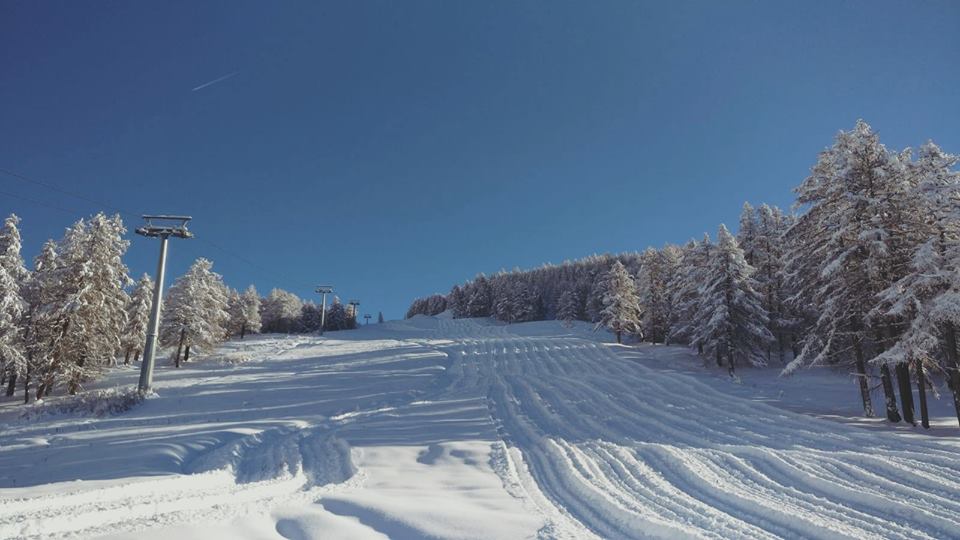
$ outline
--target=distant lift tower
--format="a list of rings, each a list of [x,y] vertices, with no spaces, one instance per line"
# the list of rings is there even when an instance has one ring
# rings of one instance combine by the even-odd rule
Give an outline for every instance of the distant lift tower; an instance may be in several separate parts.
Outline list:
[[[150,390],[153,374],[163,291],[168,238],[172,237],[188,239],[193,237],[192,233],[187,230],[187,224],[192,218],[188,216],[144,215],[145,225],[135,230],[137,234],[147,237],[157,237],[161,238],[160,253],[154,287],[150,319],[147,331],[138,389],[142,394]]]
[[[371,318],[371,316],[370,314],[366,314],[363,316],[365,320],[365,324],[368,325]]]
[[[328,285],[318,285],[315,290],[316,293],[322,294],[321,324],[320,335],[323,335],[325,327],[326,301],[327,295],[333,292],[333,287]]]
[[[351,316],[353,320],[355,326],[358,322],[358,311],[360,303],[356,300],[352,300],[347,304],[351,306]]]

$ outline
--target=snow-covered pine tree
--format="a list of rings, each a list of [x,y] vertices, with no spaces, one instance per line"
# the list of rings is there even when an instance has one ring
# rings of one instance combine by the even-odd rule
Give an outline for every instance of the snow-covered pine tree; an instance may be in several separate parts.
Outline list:
[[[147,330],[152,303],[154,284],[149,275],[143,274],[136,284],[126,308],[126,323],[122,338],[122,344],[124,355],[124,364],[129,364],[132,354],[137,362],[145,344]]]
[[[800,301],[821,308],[818,316],[806,333],[801,352],[783,371],[788,374],[805,365],[851,365],[855,368],[865,416],[874,416],[866,367],[867,349],[876,338],[878,329],[872,327],[868,314],[876,302],[876,295],[889,286],[888,275],[890,231],[884,229],[881,218],[893,210],[904,183],[898,156],[885,149],[869,125],[860,120],[852,131],[839,133],[832,147],[822,152],[810,175],[796,190],[798,204],[807,206],[790,232],[788,259]]]
[[[641,255],[641,266],[637,281],[637,286],[642,315],[641,320],[641,327],[644,338],[654,343],[665,342],[670,328],[670,320],[673,309],[669,288],[669,283],[673,275],[678,271],[679,261],[679,248],[669,245],[660,250],[649,248]]]
[[[703,239],[699,242],[692,240],[684,247],[679,269],[671,280],[669,284],[672,308],[669,333],[667,338],[667,342],[675,342],[693,345],[693,337],[701,323],[697,318],[700,304],[700,287],[705,282],[708,263],[711,259],[711,253],[714,247],[708,234],[704,234]],[[697,345],[699,355],[703,355],[702,345]]]
[[[68,390],[72,395],[79,390],[83,382],[96,377],[104,366],[114,363],[121,348],[121,338],[126,321],[126,306],[129,298],[124,289],[132,282],[122,258],[130,242],[122,238],[126,230],[119,216],[108,217],[100,212],[87,222],[80,220],[68,229],[61,243],[52,293],[52,303],[44,307],[43,324],[52,333],[47,352],[51,360],[48,372],[44,374],[44,394],[50,391],[55,376],[67,379]]]
[[[467,300],[463,288],[458,285],[454,285],[447,297],[448,308],[451,309],[454,318],[460,318],[469,316],[467,313]]]
[[[498,275],[494,281],[495,299],[493,316],[498,320],[509,323],[535,320],[539,314],[539,298],[533,293],[520,272],[516,271],[514,273]]]
[[[262,324],[260,312],[261,302],[260,297],[255,287],[251,284],[240,296],[240,335],[242,340],[247,333],[260,333]]]
[[[596,272],[592,279],[589,291],[586,298],[585,310],[587,318],[590,322],[597,323],[601,321],[604,307],[604,300],[608,287],[607,279],[609,275],[609,268]]]
[[[28,278],[21,254],[21,239],[18,227],[19,219],[15,214],[11,214],[5,221],[0,234],[0,371],[7,382],[7,396],[12,396],[15,390],[18,377],[24,376],[27,370],[27,360],[25,340],[27,305],[24,299],[22,290]]]
[[[582,303],[579,296],[575,290],[565,290],[560,296],[558,303],[557,313],[556,317],[567,326],[571,326],[573,321],[582,319]]]
[[[263,332],[289,333],[294,331],[302,309],[303,301],[294,294],[276,287],[261,301],[260,308],[261,323]]]
[[[224,330],[226,331],[225,340],[233,336],[237,335],[241,332],[242,322],[242,316],[241,299],[239,291],[231,287],[227,287],[227,311],[229,318]]]
[[[953,170],[960,158],[944,152],[930,141],[921,148],[918,158],[909,168],[917,198],[918,206],[905,208],[903,223],[910,227],[912,233],[904,236],[914,236],[918,239],[910,270],[891,286],[880,294],[879,310],[906,323],[906,329],[898,336],[894,345],[876,357],[873,362],[893,364],[900,374],[908,368],[906,361],[915,367],[921,399],[921,421],[925,428],[930,426],[925,404],[925,373],[927,369],[945,372],[952,392],[957,416],[960,422],[960,373],[958,369],[956,328],[960,321],[960,246],[960,173]],[[912,403],[904,403],[904,414],[912,421]],[[901,388],[901,399],[910,393],[909,386]],[[926,216],[924,220],[907,219],[908,216]]]
[[[326,315],[326,326],[325,330],[335,331],[349,329],[350,321],[347,311],[338,296],[334,296],[331,305],[328,307]]]
[[[260,331],[262,322],[260,313],[261,299],[254,286],[251,285],[242,293],[232,289],[229,294],[228,311],[230,318],[228,329],[228,336],[234,336],[239,335],[242,341],[247,333],[256,333]]]
[[[640,335],[641,330],[640,325],[639,299],[637,295],[636,286],[633,278],[626,269],[622,262],[618,260],[613,263],[604,281],[606,285],[606,291],[603,298],[603,308],[598,326],[602,326],[614,332],[618,343],[622,343],[622,334],[627,333]]]
[[[40,254],[34,259],[33,272],[24,289],[24,299],[28,302],[29,315],[26,336],[26,349],[27,361],[24,382],[24,403],[29,403],[29,390],[32,379],[36,380],[35,399],[41,399],[52,387],[55,377],[53,347],[60,334],[60,328],[55,322],[59,315],[56,310],[56,295],[59,289],[60,264],[56,242],[49,240],[43,244]]]
[[[480,274],[472,281],[470,289],[470,293],[467,299],[466,308],[466,317],[489,317],[492,312],[492,293],[489,282],[484,274]]]
[[[764,298],[764,308],[768,311],[770,318],[769,328],[775,339],[779,361],[785,363],[785,350],[797,330],[795,320],[786,306],[787,290],[784,284],[784,235],[792,224],[791,218],[783,213],[778,207],[762,204],[756,211],[756,237],[754,243],[754,261],[752,265],[756,270],[754,277],[758,283],[758,289]]]
[[[736,237],[738,244],[743,251],[745,260],[752,266],[756,266],[755,257],[761,233],[758,229],[758,219],[757,212],[749,202],[744,202],[741,211],[738,232]]]
[[[320,331],[322,321],[321,312],[321,308],[312,302],[305,302],[301,309],[301,315],[299,321],[297,330],[298,332],[309,333]]]
[[[184,363],[189,361],[191,349],[203,351],[208,351],[223,341],[227,334],[226,327],[229,321],[227,291],[220,275],[212,271],[213,262],[200,257],[191,266],[185,274],[177,279],[170,288],[167,301],[164,305],[160,339],[163,346],[177,346],[176,353],[173,360],[176,367],[180,367],[182,351]]]
[[[737,241],[724,225],[719,225],[717,245],[711,254],[700,290],[699,310],[696,318],[699,324],[693,335],[693,345],[702,347],[705,354],[725,359],[732,377],[739,359],[756,366],[765,365],[766,347],[774,339],[767,328],[768,316],[753,278],[754,269],[747,263]]]

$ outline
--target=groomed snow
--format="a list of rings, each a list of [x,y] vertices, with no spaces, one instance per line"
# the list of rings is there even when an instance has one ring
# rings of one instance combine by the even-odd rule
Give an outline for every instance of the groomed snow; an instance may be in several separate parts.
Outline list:
[[[948,538],[960,535],[960,448],[955,437],[922,435],[912,429],[870,429],[833,421],[779,407],[771,392],[695,374],[693,359],[681,349],[651,346],[621,347],[604,342],[605,335],[547,322],[502,326],[486,321],[421,317],[318,336],[264,336],[227,344],[214,356],[177,370],[163,365],[156,375],[157,395],[125,412],[100,417],[75,411],[57,416],[54,397],[40,413],[21,418],[22,405],[4,401],[0,415],[0,538],[79,537],[132,538],[578,538],[695,537],[736,538]],[[101,386],[134,385],[138,371],[134,367],[116,369]],[[849,385],[844,398],[855,402],[856,394]]]

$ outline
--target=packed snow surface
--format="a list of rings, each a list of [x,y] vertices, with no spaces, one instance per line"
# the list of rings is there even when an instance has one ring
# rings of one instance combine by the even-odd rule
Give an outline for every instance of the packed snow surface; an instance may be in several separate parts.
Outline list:
[[[127,409],[90,410],[50,400],[41,414],[22,413],[23,407],[7,401],[0,410],[0,537],[211,538],[686,538],[953,538],[960,536],[960,455],[955,438],[859,427],[786,410],[672,369],[663,357],[690,358],[680,348],[623,347],[604,342],[604,335],[549,322],[502,326],[487,321],[420,317],[320,336],[263,336],[227,344],[215,355],[177,370],[161,366],[155,379],[157,394]],[[120,367],[103,384],[121,387],[135,383],[137,370]]]

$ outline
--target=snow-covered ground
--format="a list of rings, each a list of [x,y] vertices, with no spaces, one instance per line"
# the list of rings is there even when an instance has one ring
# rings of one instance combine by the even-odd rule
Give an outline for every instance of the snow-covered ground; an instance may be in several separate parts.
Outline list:
[[[946,400],[935,402],[936,424],[929,434],[910,427],[892,428],[881,421],[835,421],[857,414],[857,393],[844,375],[823,371],[780,380],[769,370],[743,370],[739,384],[696,365],[700,362],[681,349],[658,346],[620,347],[582,325],[567,329],[555,321],[502,326],[487,321],[420,317],[326,336],[266,336],[226,344],[215,356],[177,370],[164,366],[156,372],[157,395],[120,414],[55,413],[56,397],[39,409],[5,401],[0,410],[0,537],[213,538],[633,538],[637,537],[948,538],[960,536],[960,431],[951,424]],[[138,371],[133,367],[114,370],[99,386],[133,386]]]

